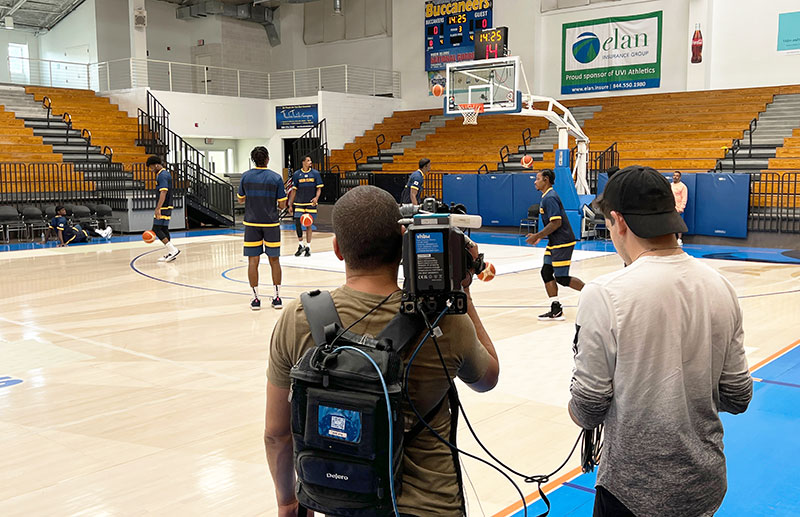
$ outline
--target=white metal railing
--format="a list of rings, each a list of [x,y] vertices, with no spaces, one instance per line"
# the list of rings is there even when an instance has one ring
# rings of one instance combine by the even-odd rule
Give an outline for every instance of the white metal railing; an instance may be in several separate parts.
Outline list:
[[[105,91],[144,87],[148,87],[152,90],[266,99],[286,98],[315,95],[320,90],[367,95],[400,97],[400,72],[348,65],[336,65],[323,67],[275,72],[264,72],[146,59],[123,59],[97,63],[76,63],[13,57],[8,57],[9,74],[12,82],[18,84],[91,89],[97,91]]]

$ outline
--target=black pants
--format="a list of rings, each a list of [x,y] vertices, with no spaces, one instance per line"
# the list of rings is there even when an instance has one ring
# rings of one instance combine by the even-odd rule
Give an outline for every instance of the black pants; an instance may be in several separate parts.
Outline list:
[[[298,239],[302,239],[303,235],[303,228],[301,224],[301,220],[300,217],[295,217],[294,220],[296,232]]]
[[[152,230],[156,235],[159,241],[162,241],[166,238],[168,242],[171,240],[168,225],[157,225],[153,224]]]
[[[633,513],[610,492],[601,486],[596,486],[596,495],[594,505],[593,517],[636,517]]]

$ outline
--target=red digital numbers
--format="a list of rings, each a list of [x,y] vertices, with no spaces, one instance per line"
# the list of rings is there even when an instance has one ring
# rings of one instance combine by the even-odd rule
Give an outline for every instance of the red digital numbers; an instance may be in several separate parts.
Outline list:
[[[428,45],[429,47],[433,47],[434,43],[433,44],[433,40],[429,40]]]
[[[482,28],[487,28],[488,24],[488,19],[486,18],[485,17],[482,21]]]
[[[498,45],[497,43],[491,44],[491,43],[486,45],[486,57],[487,59],[496,58],[498,57]]]
[[[434,25],[433,28],[433,34],[436,35],[439,33],[439,29],[438,25]]]

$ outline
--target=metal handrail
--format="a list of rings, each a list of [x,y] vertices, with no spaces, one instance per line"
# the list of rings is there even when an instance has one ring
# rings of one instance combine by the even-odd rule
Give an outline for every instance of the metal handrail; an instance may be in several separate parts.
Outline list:
[[[362,150],[359,148],[360,149],[356,149],[353,153],[353,158],[355,162],[355,170],[357,171],[359,163],[358,162],[364,155]]]
[[[532,140],[532,133],[530,128],[525,128],[522,132],[522,137],[523,145],[527,150],[527,146]]]
[[[81,131],[81,138],[83,138],[86,142],[86,156],[87,162],[89,159],[89,148],[90,150],[92,136],[90,130],[83,128]]]
[[[47,115],[46,113],[47,121],[47,127],[49,130],[50,126],[50,118],[52,111],[52,103],[49,97],[45,96],[44,96],[42,100],[42,107],[47,110]]]
[[[504,145],[499,149],[501,167],[502,167],[504,174],[506,171],[506,162],[510,155],[510,150],[508,146]]]
[[[68,112],[62,113],[62,120],[66,125],[66,143],[68,146],[69,142],[70,132],[72,128],[72,120],[71,116]],[[48,127],[49,125],[49,116],[48,118]]]
[[[377,149],[377,154],[379,158],[382,156],[381,147],[380,147],[386,140],[385,135],[381,133],[381,134],[377,135],[375,140]]]
[[[113,161],[113,150],[112,148],[108,146],[104,146],[102,153],[105,156],[109,159],[109,163]]]
[[[489,173],[489,170],[487,164],[483,163],[478,169],[477,173],[480,174],[483,169],[485,175]]]

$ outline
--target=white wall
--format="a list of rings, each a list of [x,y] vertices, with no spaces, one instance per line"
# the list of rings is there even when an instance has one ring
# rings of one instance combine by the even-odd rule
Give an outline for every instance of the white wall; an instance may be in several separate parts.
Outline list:
[[[51,30],[39,38],[39,51],[41,59],[61,61],[67,61],[87,63],[97,62],[98,58],[96,21],[95,10],[95,0],[86,0],[74,11]],[[84,45],[88,46],[88,51],[85,60],[77,61],[75,57],[70,54],[69,49]]]
[[[345,40],[329,43],[323,43],[306,46],[307,62],[307,67],[320,67],[335,64],[349,64],[384,70],[392,70],[392,36],[377,36],[355,40]]]
[[[0,83],[6,83],[10,81],[8,66],[8,43],[24,44],[28,44],[28,54],[30,59],[37,59],[39,56],[39,44],[38,40],[33,33],[25,32],[18,30],[0,30]]]
[[[716,0],[713,13],[713,36],[710,42],[712,54],[710,88],[715,89],[736,88],[800,83],[800,54],[777,53],[778,13],[800,11],[800,0],[773,0],[758,2],[747,0]]]
[[[326,119],[328,143],[330,149],[341,149],[345,143],[353,141],[355,137],[360,135],[390,115],[402,105],[399,100],[381,97],[368,97],[356,95],[331,92],[320,92],[320,119]]]
[[[98,61],[103,62],[116,60],[130,57],[130,31],[128,13],[128,0],[96,0],[95,11]],[[71,22],[72,14],[60,23]]]

